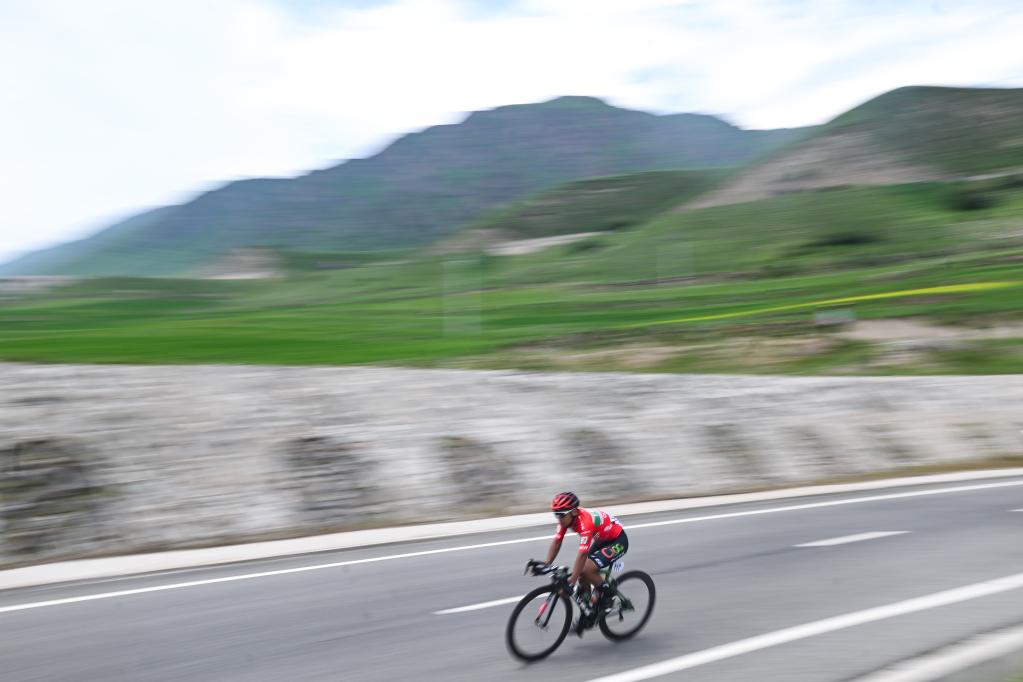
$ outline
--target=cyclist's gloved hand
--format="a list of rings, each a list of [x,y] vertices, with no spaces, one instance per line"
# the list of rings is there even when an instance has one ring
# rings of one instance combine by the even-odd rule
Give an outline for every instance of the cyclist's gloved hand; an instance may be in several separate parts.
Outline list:
[[[527,572],[535,576],[542,575],[547,572],[548,564],[542,561],[531,559],[527,563]]]

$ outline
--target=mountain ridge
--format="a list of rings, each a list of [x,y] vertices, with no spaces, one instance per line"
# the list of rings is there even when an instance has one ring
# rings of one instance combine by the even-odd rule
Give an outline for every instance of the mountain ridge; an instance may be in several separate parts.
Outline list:
[[[181,204],[141,213],[86,238],[26,255],[0,267],[0,275],[27,274],[115,275],[183,275],[235,248],[260,247],[305,250],[359,250],[422,245],[462,229],[489,211],[534,192],[570,181],[637,171],[737,166],[792,138],[795,129],[750,132],[706,114],[656,114],[619,108],[593,97],[566,96],[539,103],[509,105],[470,114],[461,122],[436,126],[404,135],[370,157],[351,160],[291,178],[253,178],[230,182]]]

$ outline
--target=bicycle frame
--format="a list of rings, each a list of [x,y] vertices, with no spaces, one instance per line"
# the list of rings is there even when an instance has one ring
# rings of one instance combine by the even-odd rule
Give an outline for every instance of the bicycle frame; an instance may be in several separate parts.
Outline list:
[[[562,594],[569,596],[583,614],[589,615],[594,607],[588,598],[589,592],[572,591],[568,582],[569,568],[560,566],[545,566],[531,560],[527,562],[526,573],[532,572],[536,575],[551,574],[551,579],[557,589],[551,593],[539,608],[534,623],[543,629],[547,629],[553,610],[553,603]],[[623,563],[619,560],[610,566],[599,571],[606,583],[613,585],[611,574],[622,570]]]

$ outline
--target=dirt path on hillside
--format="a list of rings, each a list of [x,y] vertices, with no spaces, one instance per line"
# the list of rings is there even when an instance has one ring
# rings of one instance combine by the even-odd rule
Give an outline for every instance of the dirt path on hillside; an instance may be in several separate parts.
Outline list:
[[[1010,323],[981,328],[939,325],[912,319],[883,319],[881,320],[864,320],[853,323],[835,335],[846,339],[873,342],[934,341],[959,341],[992,339],[1023,338],[1023,323]]]
[[[869,133],[850,131],[822,137],[775,159],[749,169],[724,186],[681,206],[677,211],[753,201],[781,194],[805,190],[858,185],[885,185],[947,179],[948,175],[930,167],[910,164],[882,147]]]

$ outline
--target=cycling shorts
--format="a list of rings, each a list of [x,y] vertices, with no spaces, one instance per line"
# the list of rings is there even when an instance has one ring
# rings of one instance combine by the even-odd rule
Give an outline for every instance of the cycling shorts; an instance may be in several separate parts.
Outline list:
[[[627,552],[629,545],[628,539],[624,529],[618,537],[603,542],[591,548],[587,555],[600,569],[604,569],[620,558]]]

